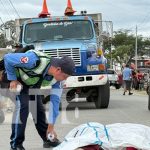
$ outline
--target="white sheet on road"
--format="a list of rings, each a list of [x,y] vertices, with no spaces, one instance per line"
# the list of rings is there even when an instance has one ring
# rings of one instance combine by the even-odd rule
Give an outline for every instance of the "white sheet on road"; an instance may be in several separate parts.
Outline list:
[[[124,148],[122,147],[133,147],[144,150],[150,150],[150,127],[144,125],[127,123],[122,123],[110,124],[105,126],[102,124],[91,122],[89,123],[80,125],[69,132],[65,138],[65,139],[60,145],[53,149],[54,150],[74,150],[77,148],[88,145],[95,144],[99,144],[105,150],[120,150]]]

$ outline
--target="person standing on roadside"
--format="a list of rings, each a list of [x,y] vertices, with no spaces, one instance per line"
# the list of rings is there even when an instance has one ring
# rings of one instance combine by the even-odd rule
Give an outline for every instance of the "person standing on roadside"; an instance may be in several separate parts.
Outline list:
[[[125,95],[125,93],[128,89],[129,92],[129,95],[132,95],[134,93],[131,93],[131,89],[132,75],[132,70],[130,69],[128,63],[123,70],[123,74],[122,72],[123,76],[124,86],[124,91],[123,95]]]

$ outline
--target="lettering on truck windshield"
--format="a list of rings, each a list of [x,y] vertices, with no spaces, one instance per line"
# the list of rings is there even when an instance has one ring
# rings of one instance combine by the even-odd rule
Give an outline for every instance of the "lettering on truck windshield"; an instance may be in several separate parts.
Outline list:
[[[51,41],[59,40],[63,40],[67,39],[68,40],[70,39],[85,40],[93,38],[93,33],[92,26],[90,22],[90,21],[85,20],[79,21],[80,20],[76,20],[74,21],[61,21],[45,22],[33,23],[27,24],[25,30],[25,34],[24,39],[25,43],[31,43],[34,41],[46,40]]]

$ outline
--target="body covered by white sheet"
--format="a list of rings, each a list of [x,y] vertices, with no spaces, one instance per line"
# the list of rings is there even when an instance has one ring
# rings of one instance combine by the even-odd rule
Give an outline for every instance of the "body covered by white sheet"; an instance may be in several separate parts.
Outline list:
[[[125,147],[133,147],[144,150],[150,150],[150,127],[144,125],[127,123],[119,123],[107,125],[105,127],[105,125],[93,122],[88,123],[80,125],[69,132],[62,143],[60,145],[53,149],[54,150],[74,150],[77,148],[88,145],[94,144],[98,144],[105,150],[121,150]]]

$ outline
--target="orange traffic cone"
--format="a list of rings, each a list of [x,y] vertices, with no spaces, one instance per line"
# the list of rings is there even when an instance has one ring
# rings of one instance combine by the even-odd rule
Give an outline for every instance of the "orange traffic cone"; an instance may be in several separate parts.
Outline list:
[[[48,11],[46,0],[44,0],[43,3],[43,7],[42,11],[38,16],[41,18],[45,18],[51,15],[50,14]]]
[[[68,0],[68,2],[67,7],[73,8],[72,7],[72,5],[70,0]]]
[[[73,10],[71,2],[71,0],[68,0],[67,7],[65,10],[65,13],[63,13],[67,16],[71,16],[77,11]]]

